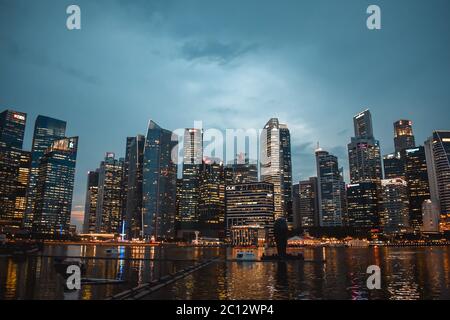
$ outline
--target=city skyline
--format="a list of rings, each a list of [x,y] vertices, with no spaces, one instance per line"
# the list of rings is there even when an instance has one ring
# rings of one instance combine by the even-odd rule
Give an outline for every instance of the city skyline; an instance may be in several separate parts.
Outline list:
[[[84,226],[85,217],[84,215],[86,202],[85,201],[82,203],[83,209],[82,211],[83,215],[79,215],[78,211],[73,209],[80,206],[74,203],[72,207],[72,220],[71,223],[75,225],[78,231],[82,231]],[[344,176],[343,174],[345,184],[351,184],[350,172],[349,168],[348,159],[348,154],[343,155],[345,156],[335,154],[339,163],[339,168],[343,168]],[[125,137],[125,142],[122,147],[123,152],[109,151],[105,151],[103,155],[104,157],[108,157],[109,154],[113,154],[119,161],[119,158],[122,162],[126,159],[121,155],[125,155],[127,146],[127,140],[131,137]],[[315,167],[309,177],[305,177],[301,176],[301,179],[308,179],[312,177],[317,177],[317,172]],[[391,140],[393,141],[393,146],[395,149],[394,140],[395,136],[394,127],[397,121],[396,121],[391,124],[393,124],[393,128]],[[44,115],[38,115],[37,120],[44,118],[52,120],[60,121]],[[96,168],[99,164],[90,166],[92,169],[87,172],[86,176],[88,177],[90,172],[97,170]],[[422,146],[426,143],[428,139],[427,139],[422,142],[420,140],[415,142],[419,144],[416,146]],[[364,111],[359,112],[353,116],[353,119],[364,112],[370,111],[368,108]],[[321,150],[316,148],[312,151],[313,156],[317,150]],[[293,183],[298,183],[303,180],[293,180]],[[294,156],[291,162],[295,163],[297,159],[296,160]],[[180,179],[183,175],[178,172],[178,176]],[[411,121],[413,129],[415,127],[415,123]],[[84,196],[86,198],[86,187],[85,185]],[[294,172],[293,171],[293,176],[299,176],[299,175]],[[428,136],[432,135],[433,131],[440,131],[438,130],[433,130]],[[28,150],[24,149],[23,152],[31,152]],[[23,144],[26,145],[26,139],[24,139]],[[181,130],[190,130],[188,127]],[[64,123],[68,122],[70,126],[70,121],[64,121]],[[27,126],[25,126],[25,132],[27,132]],[[21,113],[21,111],[13,110],[16,112]],[[374,125],[374,124],[371,118],[371,124]],[[202,154],[203,154],[203,151],[197,151]],[[383,159],[383,164],[387,160]],[[28,124],[28,115],[26,120]],[[179,167],[183,167],[183,165],[179,165]],[[331,150],[335,150],[333,147]],[[152,120],[149,121],[152,123]],[[36,131],[36,128],[33,129]]]
[[[77,34],[65,30],[65,3],[13,1],[2,0],[0,4],[0,65],[3,71],[0,77],[0,104],[2,108],[26,112],[28,116],[24,142],[24,150],[30,150],[34,122],[38,114],[67,121],[67,136],[80,136],[72,216],[81,223],[84,206],[87,172],[95,169],[106,152],[115,152],[118,157],[124,156],[126,137],[146,132],[147,121],[152,118],[168,130],[191,127],[195,120],[202,120],[206,128],[261,128],[271,117],[276,117],[290,129],[292,144],[293,183],[315,175],[314,151],[317,140],[328,151],[337,156],[348,183],[348,162],[346,146],[352,134],[352,117],[366,107],[372,111],[375,137],[380,141],[381,156],[394,151],[393,123],[400,119],[412,120],[417,145],[422,145],[434,130],[447,129],[449,92],[445,89],[450,76],[448,34],[441,32],[446,26],[445,12],[450,11],[448,2],[438,1],[432,6],[410,1],[382,2],[384,27],[379,34],[370,33],[364,26],[366,5],[350,0],[345,5],[323,2],[317,4],[288,2],[285,7],[266,4],[253,19],[247,19],[255,3],[200,3],[189,11],[184,3],[161,2],[125,4],[121,2],[109,2],[107,16],[99,2],[78,1],[83,13],[83,28]],[[264,22],[275,14],[276,29]],[[39,25],[38,31],[21,27],[29,24]],[[408,6],[409,15],[403,15],[403,6]],[[242,15],[233,15],[237,5]],[[221,25],[230,19],[234,23]],[[241,35],[240,28],[248,31]]]

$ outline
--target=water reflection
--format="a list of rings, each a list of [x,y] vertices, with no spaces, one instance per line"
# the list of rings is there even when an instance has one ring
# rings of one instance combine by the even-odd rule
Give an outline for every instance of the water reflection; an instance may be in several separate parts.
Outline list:
[[[45,248],[44,255],[59,255],[93,257],[102,257],[106,259],[86,259],[86,277],[124,280],[125,283],[118,285],[84,285],[80,291],[69,293],[64,291],[64,279],[54,271],[53,257],[36,257],[19,261],[8,258],[0,258],[0,299],[102,299],[142,283],[147,282],[191,265],[197,260],[220,256],[222,259],[155,293],[148,299],[410,299],[450,299],[449,283],[450,279],[450,248],[444,247],[410,248],[301,248],[307,262],[292,261],[286,262],[231,262],[224,259],[235,257],[236,251],[230,249],[212,248],[146,247],[141,246],[129,247],[118,246],[117,260],[105,253],[106,246],[50,246]],[[379,265],[382,273],[382,290],[368,290],[366,286],[367,275],[366,268],[373,264]],[[257,256],[261,256],[263,248],[255,252]],[[123,260],[129,257],[136,260]],[[319,262],[326,258],[326,263]]]

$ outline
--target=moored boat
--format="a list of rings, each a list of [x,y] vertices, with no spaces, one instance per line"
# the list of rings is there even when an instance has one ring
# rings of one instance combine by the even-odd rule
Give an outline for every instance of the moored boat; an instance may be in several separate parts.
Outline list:
[[[256,256],[255,256],[254,252],[250,251],[238,251],[236,255],[236,260],[239,261],[254,261],[256,260]]]

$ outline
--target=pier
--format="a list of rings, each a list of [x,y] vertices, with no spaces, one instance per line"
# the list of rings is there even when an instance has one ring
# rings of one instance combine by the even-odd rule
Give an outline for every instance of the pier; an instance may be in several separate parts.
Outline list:
[[[217,260],[217,257],[186,268],[179,271],[175,273],[164,276],[154,281],[140,285],[136,287],[125,291],[106,299],[107,300],[139,300],[157,291],[162,288],[175,282],[205,267],[209,265]]]

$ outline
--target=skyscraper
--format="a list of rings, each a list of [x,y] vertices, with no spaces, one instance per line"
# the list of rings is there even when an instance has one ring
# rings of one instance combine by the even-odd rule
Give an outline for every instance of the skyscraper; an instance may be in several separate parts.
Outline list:
[[[200,169],[203,158],[203,134],[201,129],[187,128],[189,129],[185,129],[183,143],[183,158],[182,181],[182,185],[178,216],[177,220],[179,224],[178,228],[182,234],[184,230],[191,230],[192,232],[197,229],[198,219],[198,207],[199,189]]]
[[[71,137],[53,141],[51,145],[44,153],[39,162],[38,178],[36,188],[36,194],[35,211],[33,225],[33,233],[43,236],[65,236],[69,234],[74,183],[76,162],[78,146],[78,137]]]
[[[409,206],[407,190],[407,183],[403,179],[398,178],[394,179],[383,179],[381,182],[381,203],[380,205],[381,209],[380,214],[381,224],[383,228],[383,232],[386,234],[399,233],[406,232],[409,227],[409,216],[408,214]]]
[[[225,186],[224,165],[217,159],[205,158],[201,168],[199,190],[199,226],[202,236],[220,238],[225,238]]]
[[[438,209],[433,207],[436,207],[436,204],[432,204],[434,203],[429,199],[424,201],[422,208],[423,215],[422,220],[423,218],[423,225],[421,229],[422,232],[427,233],[439,233],[439,215],[435,213],[438,212]]]
[[[26,121],[26,113],[19,112],[11,110],[6,110],[0,113],[0,146],[21,150],[23,146],[23,141],[25,129]]]
[[[31,153],[28,151],[20,151],[20,161],[18,173],[17,178],[17,183],[15,193],[15,209],[14,218],[17,226],[23,226],[23,221],[25,216],[26,208],[26,200],[27,190],[29,179],[31,164]]]
[[[354,124],[354,129],[355,137],[360,138],[364,138],[369,139],[373,138],[373,132],[372,119],[370,111],[368,109],[366,110],[361,112],[354,116],[353,120]]]
[[[423,218],[422,220],[423,213],[422,209],[424,201],[430,199],[430,192],[426,159],[425,150],[423,146],[411,149],[403,149],[402,154],[402,158],[405,164],[405,178],[408,188],[409,212],[409,219],[410,225],[415,231],[419,232],[423,223]]]
[[[274,184],[274,209],[275,219],[282,217],[287,218],[288,223],[292,223],[292,172],[291,153],[290,132],[286,124],[280,124],[277,118],[272,118],[267,122],[261,135],[261,181]]]
[[[295,207],[294,216],[297,217],[293,220],[298,220],[298,227],[301,227],[305,229],[318,226],[319,224],[319,215],[318,192],[318,180],[315,176],[308,179],[310,180],[300,181],[298,185],[298,191],[293,193],[297,199],[294,199],[293,202],[297,202]]]
[[[66,124],[67,122],[44,116],[40,115],[36,118],[33,138],[31,156],[31,167],[30,176],[27,193],[27,207],[25,217],[24,226],[27,228],[31,228],[33,222],[35,197],[35,192],[37,189],[37,181],[40,163],[40,161],[47,149],[51,146],[54,141],[65,138]]]
[[[176,196],[177,180],[177,164],[178,144],[177,137],[173,136],[172,132],[162,128],[150,120],[144,150],[143,173],[143,237],[164,240],[174,239],[175,235]]]
[[[440,220],[441,230],[444,231],[450,230],[450,159],[450,131],[434,131],[432,136],[425,142],[426,158],[428,171],[430,190],[430,197],[432,202],[438,210],[440,214]]]
[[[348,145],[349,164],[350,172],[350,179],[352,184],[356,184],[362,182],[379,182],[382,178],[382,171],[380,151],[379,141],[374,138],[373,133],[371,115],[369,110],[366,110],[354,116],[355,137],[351,137],[351,141]]]
[[[22,149],[27,114],[11,110],[5,110],[0,115],[0,226],[8,227],[13,229],[17,229],[21,226],[23,217],[23,189],[24,185],[23,176],[24,170],[28,170],[24,166],[29,164],[29,154]]]
[[[127,235],[129,232],[128,228],[127,215],[127,207],[128,187],[129,171],[131,152],[131,146],[135,141],[135,137],[127,137],[126,140],[125,156],[122,160],[123,164],[122,169],[122,175],[121,182],[122,180],[121,191],[121,216],[122,224],[126,228],[121,228]]]
[[[98,196],[96,212],[96,233],[111,233],[116,234],[120,233],[121,222],[121,210],[122,206],[121,201],[122,200],[121,195],[122,177],[123,163],[115,158],[115,153],[109,152],[105,154],[105,158],[101,163],[99,169]]]
[[[257,226],[265,228],[268,234],[273,234],[274,214],[274,195],[272,183],[259,182],[255,183],[232,185],[226,187],[226,224],[227,236],[230,236],[230,231],[233,226]]]
[[[347,187],[347,207],[349,226],[353,228],[357,232],[367,232],[379,226],[380,222],[378,211],[378,185],[374,182],[361,182],[356,184],[349,184]]]
[[[127,149],[125,162],[127,167],[127,171],[126,178],[128,179],[127,183],[127,195],[125,198],[126,202],[125,206],[125,227],[126,233],[129,238],[136,238],[142,236],[142,226],[143,222],[142,218],[143,198],[143,166],[144,158],[145,136],[141,135],[127,139]]]
[[[384,156],[383,159],[384,175],[384,179],[405,178],[404,166],[404,162],[400,155],[400,153],[392,153]]]
[[[324,227],[335,227],[342,226],[346,215],[345,208],[345,186],[340,168],[339,167],[337,157],[319,148],[316,151],[316,160],[318,184],[319,220],[319,226]]]
[[[84,233],[96,233],[96,215],[98,196],[99,174],[99,170],[94,171],[88,171],[85,205],[84,219],[83,230]]]
[[[226,178],[228,184],[233,184],[252,183],[258,181],[258,170],[256,161],[251,161],[245,154],[241,153],[242,154],[238,154],[234,160],[226,166],[226,174],[228,174]]]
[[[405,149],[410,149],[415,148],[415,139],[413,134],[412,125],[412,121],[408,120],[399,120],[394,123],[394,138],[395,152],[399,153]]]

